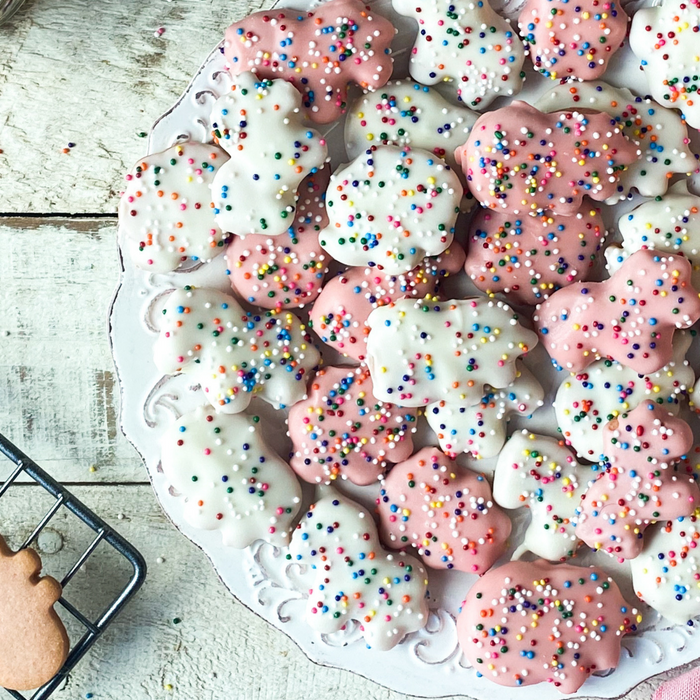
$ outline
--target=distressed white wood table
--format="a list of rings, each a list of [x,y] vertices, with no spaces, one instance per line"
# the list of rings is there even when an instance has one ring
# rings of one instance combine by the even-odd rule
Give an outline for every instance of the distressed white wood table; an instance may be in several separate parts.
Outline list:
[[[118,429],[118,390],[107,337],[107,311],[118,277],[115,210],[123,172],[144,153],[145,139],[139,136],[174,101],[229,22],[272,3],[247,0],[30,0],[10,24],[0,28],[0,429],[129,538],[144,554],[151,570],[143,590],[56,697],[76,699],[91,694],[97,700],[169,698],[188,700],[289,700],[315,698],[386,700],[400,696],[352,674],[313,665],[289,639],[230,598],[203,554],[174,530],[157,505],[141,461]],[[16,542],[28,533],[41,507],[24,488],[0,507],[0,530]],[[50,570],[70,561],[79,546],[66,522],[57,519],[43,555]],[[628,700],[647,700],[661,679],[644,683],[628,695]]]

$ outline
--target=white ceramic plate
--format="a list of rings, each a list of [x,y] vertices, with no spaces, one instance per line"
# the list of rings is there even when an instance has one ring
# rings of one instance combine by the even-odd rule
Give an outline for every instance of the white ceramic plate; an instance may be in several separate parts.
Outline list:
[[[157,496],[174,525],[205,552],[233,596],[290,636],[313,661],[355,672],[397,691],[431,697],[462,695],[487,700],[546,700],[562,696],[548,684],[516,689],[503,688],[475,675],[458,648],[454,616],[474,577],[464,573],[429,570],[430,620],[425,630],[409,635],[391,652],[368,651],[355,624],[330,637],[313,632],[304,622],[305,574],[297,564],[289,564],[281,551],[261,541],[243,551],[223,547],[220,533],[194,529],[183,520],[182,500],[167,482],[159,464],[159,439],[164,429],[177,416],[207,401],[186,376],[163,377],[151,360],[159,307],[168,291],[185,284],[209,286],[230,292],[223,256],[208,265],[199,265],[186,272],[151,274],[138,269],[124,258],[122,278],[111,311],[111,340],[122,392],[121,411],[122,429],[144,459]],[[624,638],[620,667],[605,677],[592,677],[575,697],[617,698],[648,677],[700,658],[700,635],[693,627],[671,625],[640,603],[646,617],[639,635]],[[177,103],[156,122],[149,139],[149,153],[160,151],[184,139],[207,141],[210,137],[210,110],[215,99],[228,90],[231,84],[220,48],[216,46]],[[525,361],[536,370],[547,392],[546,405],[529,420],[513,419],[509,431],[522,427],[552,435],[555,424],[551,401],[562,376],[554,370],[540,346]],[[394,41],[395,78],[407,77],[408,48],[412,45],[415,29],[412,22],[393,13],[389,0],[375,0],[373,7],[393,20],[399,31]],[[626,48],[617,53],[605,79],[644,95],[643,77],[632,54]],[[260,414],[270,443],[285,457],[289,452],[284,414],[255,399],[250,411]],[[635,601],[627,567],[617,565],[610,557],[589,553],[576,559],[579,564],[594,562],[612,572],[630,601]],[[334,167],[345,161],[342,121],[326,128]],[[339,487],[373,510],[379,486],[355,487],[344,482]],[[553,83],[537,75],[529,74],[521,98],[532,101]],[[511,551],[517,546],[528,517],[525,511],[515,514]],[[466,296],[475,292],[464,274],[451,287],[453,296]],[[636,204],[630,200],[608,210],[609,223]],[[417,444],[435,443],[435,437],[421,420]],[[495,8],[509,16],[518,16],[518,0]],[[317,497],[312,486],[305,486],[305,506]],[[326,364],[338,362],[338,355],[323,349]],[[686,416],[694,426],[699,421],[693,416]],[[311,3],[294,6],[309,9]]]

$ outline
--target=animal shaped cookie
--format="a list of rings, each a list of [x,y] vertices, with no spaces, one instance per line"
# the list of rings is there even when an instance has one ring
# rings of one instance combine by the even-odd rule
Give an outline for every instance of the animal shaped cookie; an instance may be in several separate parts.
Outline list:
[[[226,31],[224,49],[231,73],[235,76],[245,71],[252,71],[262,79],[282,78],[293,84],[300,93],[305,114],[312,121],[323,124],[334,121],[346,111],[348,84],[355,83],[367,91],[382,87],[391,77],[393,63],[389,48],[396,31],[390,21],[372,11],[369,6],[358,0],[331,0],[310,11],[303,12],[281,8],[256,12],[233,24]]]
[[[292,405],[304,397],[309,373],[321,360],[304,324],[289,311],[252,312],[243,310],[233,297],[213,289],[188,287],[171,292],[164,305],[159,337],[154,346],[154,361],[159,370],[167,374],[182,372],[191,375],[193,382],[199,382],[208,401],[220,412],[237,413],[246,409],[255,394],[277,408]]]
[[[503,389],[499,389],[487,387],[479,403],[470,407],[454,405],[444,401],[439,401],[429,406],[425,412],[426,419],[437,436],[441,448],[447,455],[454,455],[465,452],[478,459],[486,459],[496,456],[501,450],[506,440],[506,429],[512,415],[529,416],[543,405],[544,391],[539,382],[521,360],[515,362],[516,376],[513,382]]]
[[[671,177],[677,173],[688,174],[698,169],[697,158],[690,150],[690,142],[686,125],[677,112],[663,107],[653,100],[636,96],[626,88],[618,88],[601,81],[562,83],[544,93],[534,105],[545,112],[554,112],[564,109],[573,109],[602,111],[611,116],[620,130],[640,151],[640,157],[618,174],[619,180],[615,191],[605,202],[611,204],[624,199],[634,190],[647,197],[655,197],[666,193]]]
[[[691,264],[681,256],[662,255],[651,250],[640,250],[626,260],[610,279],[600,282],[580,282],[558,291],[539,307],[533,318],[542,342],[555,364],[571,372],[581,372],[598,358],[614,359],[639,374],[646,374],[658,371],[672,360],[674,333],[676,329],[688,328],[700,318],[700,300],[691,283]]]
[[[240,235],[259,234],[274,236],[284,234],[294,222],[298,188],[305,177],[316,172],[326,161],[328,153],[326,142],[320,133],[304,124],[300,108],[301,96],[291,84],[283,80],[260,79],[249,71],[236,76],[230,92],[215,101],[212,113],[213,134],[231,158],[215,174],[211,187],[216,222],[223,231]]]
[[[629,18],[622,7],[613,0],[580,0],[572,4],[565,0],[528,0],[519,15],[518,26],[534,68],[545,76],[555,80],[577,79],[583,81],[593,80],[602,76],[606,70],[610,59],[621,46],[626,35]]]
[[[358,622],[368,647],[381,651],[389,650],[398,644],[406,634],[422,629],[428,621],[428,608],[426,599],[427,573],[417,558],[399,552],[389,553],[381,546],[374,521],[365,509],[344,496],[330,494],[312,505],[293,533],[289,558],[308,565],[315,573],[314,583],[309,592],[306,613],[307,623],[323,635],[338,631],[353,620]]]
[[[675,624],[689,624],[690,620],[700,614],[700,558],[697,550],[700,543],[700,525],[698,518],[700,511],[696,510],[692,515],[657,523],[649,528],[645,534],[643,551],[631,563],[634,590],[640,599]]]
[[[619,662],[621,638],[636,631],[643,618],[636,609],[627,603],[614,580],[601,569],[549,563],[541,559],[533,562],[515,561],[491,570],[475,582],[468,592],[457,620],[457,634],[462,650],[479,675],[499,685],[519,687],[549,682],[565,695],[577,691],[592,673],[616,668]]]
[[[210,144],[187,142],[174,145],[162,152],[143,157],[126,175],[126,187],[119,204],[119,227],[123,240],[123,247],[127,249],[133,262],[140,268],[154,272],[168,272],[176,269],[189,260],[208,262],[224,251],[225,236],[215,222],[210,186],[219,168],[227,162],[228,156],[222,149]]]
[[[414,547],[426,565],[438,569],[455,569],[475,574],[484,574],[504,552],[512,525],[507,515],[493,502],[490,485],[484,476],[461,468],[437,448],[425,447],[406,461],[396,465],[385,478],[377,502],[380,519],[380,532],[383,542],[395,549]]]
[[[337,260],[351,266],[377,266],[391,274],[411,270],[426,256],[440,254],[451,245],[463,188],[457,176],[442,159],[425,151],[395,146],[372,146],[349,164],[342,166],[332,175],[326,199],[326,205],[330,224],[319,235],[321,245]]]
[[[595,473],[591,468],[579,464],[571,450],[557,439],[524,430],[513,434],[499,455],[494,475],[493,494],[495,501],[504,508],[511,509],[526,507],[531,510],[531,520],[525,532],[523,540],[515,551],[513,558],[519,558],[528,551],[550,561],[563,560],[574,555],[580,542],[576,535],[575,518],[580,499]]]
[[[368,365],[373,379],[375,397],[385,401],[393,401],[399,405],[419,407],[442,401],[453,405],[469,407],[479,403],[484,394],[484,386],[505,387],[514,381],[517,373],[515,361],[537,344],[537,335],[521,325],[516,314],[503,302],[482,298],[437,302],[402,299],[389,306],[380,307],[371,312],[368,323],[371,328],[367,343]]]
[[[62,593],[61,585],[50,576],[40,577],[42,563],[37,553],[30,549],[24,549],[16,553],[12,552],[2,537],[0,537],[0,636],[2,642],[2,653],[0,657],[0,686],[17,691],[32,690],[44,685],[58,673],[69,655],[70,643],[65,628],[54,608]]]
[[[573,216],[561,216],[549,212],[535,217],[511,215],[488,209],[479,209],[471,220],[469,227],[469,244],[465,270],[477,288],[491,296],[496,293],[504,293],[510,302],[534,305],[548,298],[552,293],[577,281],[585,281],[591,273],[598,252],[606,237],[606,230],[599,210],[585,199],[579,210]]]
[[[640,61],[652,97],[664,106],[679,109],[690,126],[700,129],[700,102],[695,98],[700,82],[700,75],[697,68],[697,40],[695,28],[700,25],[700,3],[696,0],[664,0],[663,5],[642,8],[635,12],[630,29],[629,41],[631,50]]]
[[[494,11],[487,0],[430,0],[426,4],[414,0],[391,0],[395,11],[402,15],[415,19],[418,24],[418,34],[411,53],[409,68],[411,76],[422,84],[433,85],[442,82],[452,82],[459,99],[472,109],[483,110],[497,97],[517,94],[521,89],[524,76],[522,70],[525,53],[522,43],[508,21]]]
[[[622,245],[610,245],[605,252],[609,270],[614,273],[628,256],[640,249],[649,249],[665,253],[680,254],[687,258],[692,265],[691,280],[694,288],[700,289],[700,197],[689,193],[687,187],[687,181],[683,180],[672,185],[667,194],[652,201],[646,201],[618,220],[618,228],[622,236]]]
[[[318,297],[328,268],[329,259],[318,242],[318,232],[329,223],[325,210],[325,193],[330,175],[330,168],[324,168],[317,173],[307,176],[300,186],[294,224],[288,229],[287,234],[276,237],[254,234],[243,237],[233,237],[226,251],[229,276],[232,288],[248,302],[264,308],[301,308]]]
[[[208,405],[186,414],[170,425],[161,438],[161,464],[167,479],[184,500],[184,517],[194,528],[221,531],[223,545],[241,549],[261,539],[278,546],[287,545],[292,524],[301,507],[301,488],[292,470],[264,441],[258,419],[244,414],[232,415],[218,413]]]
[[[389,274],[374,267],[351,267],[326,283],[311,310],[310,317],[313,328],[324,343],[332,347],[343,355],[359,361],[366,360],[366,340],[369,330],[367,319],[374,308],[389,304],[401,298],[423,299],[427,297],[438,299],[442,282],[445,278],[462,270],[465,259],[465,252],[461,245],[454,240],[450,247],[437,256],[424,258],[417,266],[408,272]]]
[[[691,332],[681,331],[674,336],[672,360],[657,372],[643,375],[617,362],[606,359],[598,360],[582,371],[562,379],[554,401],[554,405],[557,423],[567,443],[583,458],[594,461],[600,460],[604,455],[604,427],[611,420],[634,409],[644,400],[653,400],[674,414],[678,412],[682,399],[692,388],[695,373],[685,357],[692,341]]]
[[[415,409],[402,408],[374,399],[372,380],[366,367],[329,367],[319,370],[311,384],[308,397],[291,408],[288,419],[289,433],[293,446],[290,456],[290,465],[301,478],[311,483],[329,483],[339,478],[348,479],[359,486],[377,482],[389,465],[407,459],[413,451],[412,435],[416,432],[417,413]]]
[[[572,217],[580,209],[584,195],[598,201],[609,199],[616,191],[620,174],[640,156],[639,149],[625,137],[611,117],[601,112],[561,110],[548,115],[522,101],[515,101],[506,107],[483,114],[474,125],[466,143],[456,151],[455,156],[467,178],[469,188],[476,199],[485,207],[508,214],[538,214],[545,211]]]
[[[582,496],[576,531],[577,536],[592,548],[603,551],[622,560],[635,558],[642,551],[644,532],[651,522],[691,515],[700,504],[700,490],[691,475],[684,475],[673,468],[692,446],[693,434],[687,423],[651,401],[645,401],[632,411],[611,421],[605,428],[605,453],[607,457],[606,469]]]

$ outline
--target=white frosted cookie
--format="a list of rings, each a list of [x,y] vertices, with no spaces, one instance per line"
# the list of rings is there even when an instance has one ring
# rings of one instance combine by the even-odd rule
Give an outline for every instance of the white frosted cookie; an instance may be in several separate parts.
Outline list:
[[[506,387],[516,379],[515,361],[537,345],[537,335],[521,325],[516,314],[504,302],[483,298],[442,301],[400,299],[390,306],[379,307],[370,314],[368,321],[370,329],[367,342],[368,365],[373,379],[375,397],[398,405],[420,407],[441,401],[457,406],[470,406],[478,404],[484,394],[484,386]]]
[[[429,151],[443,159],[459,174],[454,154],[455,149],[465,142],[478,115],[464,107],[453,106],[434,89],[408,80],[391,81],[379,90],[362,95],[355,103],[348,114],[345,124],[346,151],[351,159],[359,156],[371,145],[383,145],[408,146]]]
[[[208,401],[218,410],[227,413],[237,413],[245,409],[255,394],[277,408],[292,405],[304,397],[310,372],[320,361],[320,355],[314,346],[306,327],[295,315],[288,311],[245,312],[233,297],[212,289],[189,287],[171,293],[164,305],[159,337],[154,345],[154,359],[159,371],[169,374],[181,372],[190,375],[193,381],[200,383]]]
[[[220,530],[224,546],[243,548],[260,539],[281,546],[289,544],[292,525],[301,506],[301,487],[292,470],[263,440],[257,416],[220,414],[207,405],[187,414],[170,425],[161,438],[161,463],[167,479],[185,500],[184,518],[194,527],[206,530]]]
[[[282,79],[262,80],[246,71],[235,77],[231,91],[215,101],[211,117],[214,134],[220,146],[229,153],[230,159],[216,174],[211,187],[216,222],[223,231],[242,235],[251,234],[282,235],[294,223],[298,186],[306,176],[317,171],[327,159],[328,152],[325,138],[317,131],[305,125],[300,111],[302,95],[291,84]]]
[[[462,194],[462,186],[457,176],[442,159],[426,151],[394,146],[372,146],[349,164],[342,166],[332,175],[326,198],[329,226],[318,234],[321,244],[336,260],[351,266],[376,265],[388,273],[412,270],[424,257],[438,255],[448,248],[453,240],[455,223]]]
[[[411,55],[409,69],[412,78],[426,85],[448,82],[453,83],[459,99],[472,109],[483,110],[497,97],[514,95],[521,91],[524,74],[522,70],[525,54],[522,42],[508,21],[493,10],[487,0],[429,0],[425,3],[414,0],[392,0],[393,7],[399,14],[413,18],[418,22],[418,33]]]
[[[316,572],[313,586],[309,591],[306,620],[311,627],[322,634],[337,632],[352,620],[358,621],[368,647],[381,651],[393,648],[409,633],[423,628],[429,618],[426,598],[427,574],[419,560],[402,552],[390,553],[381,546],[373,517],[358,504],[339,494],[325,497],[312,505],[292,536],[289,558],[311,567]]]
[[[554,403],[557,422],[564,438],[582,458],[597,461],[604,452],[604,426],[620,414],[631,411],[644,401],[650,399],[662,404],[670,412],[677,413],[684,394],[689,391],[695,379],[693,370],[685,358],[693,337],[690,332],[682,331],[674,337],[672,361],[659,371],[649,375],[641,375],[615,361],[598,360],[581,372],[566,377],[559,386]]]
[[[493,496],[498,504],[507,509],[529,507],[532,517],[523,539],[513,556],[518,559],[524,552],[531,552],[540,557],[553,561],[563,560],[573,555],[579,544],[575,529],[575,517],[582,493],[586,490],[589,478],[594,478],[596,474],[592,469],[578,464],[572,451],[554,438],[523,431],[514,434],[505,445],[498,458],[494,477]]]
[[[426,419],[437,436],[441,448],[448,456],[466,452],[479,459],[487,459],[497,455],[505,443],[507,423],[512,415],[530,415],[543,405],[544,392],[539,382],[521,361],[515,361],[516,377],[510,385],[502,389],[487,388],[486,392],[479,403],[471,407],[459,406],[442,401],[429,405],[425,411]]]
[[[700,510],[696,510],[695,515],[659,522],[647,529],[641,554],[630,562],[634,589],[638,597],[673,623],[686,624],[690,619],[700,615],[700,551],[696,551],[700,543]]]
[[[652,201],[647,201],[621,217],[618,221],[618,228],[622,236],[622,243],[609,246],[605,252],[608,268],[611,274],[615,272],[628,256],[641,249],[646,248],[672,253],[679,253],[688,259],[692,266],[691,280],[694,287],[700,290],[700,197],[688,192],[687,181],[683,180],[672,185],[667,194]]]
[[[641,156],[620,173],[616,193],[605,202],[610,204],[625,199],[634,188],[643,196],[652,197],[662,195],[667,191],[670,176],[677,173],[689,174],[697,168],[697,161],[690,149],[687,127],[677,112],[667,109],[651,99],[638,97],[626,88],[616,88],[602,81],[568,82],[546,90],[535,104],[539,109],[548,113],[567,108],[590,109],[606,112],[614,119],[618,127],[640,150]]]
[[[176,269],[188,260],[209,261],[224,251],[225,236],[215,222],[210,186],[218,170],[228,159],[228,155],[217,146],[192,142],[173,145],[164,151],[144,157],[126,175],[126,187],[119,204],[119,228],[123,238],[123,245],[128,251],[133,261],[138,267],[154,272],[168,272]]]
[[[697,98],[697,90],[700,83],[700,72],[697,65],[700,60],[700,48],[696,31],[700,21],[700,4],[695,0],[664,0],[663,5],[639,9],[633,16],[629,37],[630,49],[640,61],[652,97],[664,106],[679,109],[690,126],[700,129],[700,102]]]

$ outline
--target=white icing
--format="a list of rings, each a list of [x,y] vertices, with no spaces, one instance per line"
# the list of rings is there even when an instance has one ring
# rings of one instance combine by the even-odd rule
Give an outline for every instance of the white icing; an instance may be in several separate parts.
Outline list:
[[[312,628],[323,634],[336,632],[353,619],[359,621],[366,642],[372,649],[389,650],[399,643],[405,635],[423,628],[429,619],[426,598],[427,574],[422,564],[415,558],[402,553],[389,553],[380,544],[376,526],[370,514],[359,505],[343,496],[331,494],[314,504],[293,533],[290,549],[292,559],[310,565],[315,572],[313,587],[309,591],[306,620]]]
[[[544,392],[539,382],[521,361],[515,361],[517,376],[511,384],[503,389],[487,388],[486,393],[478,404],[470,407],[457,406],[444,402],[439,402],[426,407],[425,416],[429,424],[437,435],[441,449],[448,454],[471,453],[475,458],[484,459],[494,457],[499,453],[506,439],[507,424],[512,414],[529,415],[543,405]]]
[[[674,336],[672,360],[659,371],[648,375],[641,375],[615,361],[598,360],[581,372],[563,379],[555,398],[554,405],[557,422],[567,443],[571,445],[580,457],[595,461],[604,454],[604,427],[608,421],[632,410],[645,400],[661,402],[668,411],[677,414],[684,393],[689,390],[694,381],[694,373],[685,357],[693,339],[689,332],[680,331]]]
[[[214,105],[211,120],[219,144],[230,154],[230,160],[217,173],[211,187],[216,220],[222,230],[242,235],[257,233],[274,236],[284,234],[294,221],[298,186],[306,176],[322,166],[328,154],[325,140],[319,132],[304,125],[300,109],[302,97],[292,84],[281,79],[260,82],[253,73],[248,72],[235,76],[231,92],[219,98]]]
[[[301,505],[301,487],[290,467],[271,450],[262,439],[259,427],[250,416],[218,414],[212,407],[200,407],[171,424],[161,438],[161,461],[164,473],[171,484],[185,500],[183,517],[194,527],[209,530],[220,530],[224,546],[243,548],[260,539],[279,546],[289,544],[289,531]]]
[[[602,81],[588,81],[562,84],[546,91],[534,105],[543,112],[552,112],[566,108],[589,109],[605,112],[614,118],[619,128],[640,150],[642,156],[619,173],[618,193],[605,201],[610,204],[625,199],[634,188],[642,195],[651,197],[662,195],[667,191],[669,180],[668,175],[678,173],[688,174],[697,168],[697,162],[689,147],[689,140],[686,126],[677,112],[667,109],[651,99],[638,97],[627,89],[613,87]],[[576,102],[574,96],[580,98]]]
[[[409,70],[412,77],[423,84],[432,85],[442,82],[453,82],[460,99],[468,106],[482,111],[497,97],[517,94],[523,87],[521,73],[525,54],[523,44],[509,22],[494,11],[486,0],[430,0],[424,3],[413,0],[392,0],[393,7],[399,14],[414,18],[418,23],[418,33],[411,55]]]
[[[159,337],[154,346],[154,359],[159,371],[170,374],[181,372],[189,374],[194,382],[199,382],[209,402],[221,412],[237,413],[245,409],[255,394],[276,407],[290,406],[303,398],[306,392],[306,382],[311,369],[319,363],[320,355],[311,342],[304,325],[289,311],[245,312],[234,298],[213,289],[186,287],[171,294],[165,303]]]
[[[529,507],[532,515],[531,521],[526,530],[523,541],[514,554],[514,558],[518,558],[527,551],[551,561],[557,561],[572,556],[579,543],[575,533],[575,515],[582,493],[587,489],[589,478],[595,478],[596,473],[589,468],[578,464],[571,450],[553,438],[524,431],[514,433],[499,455],[494,476],[493,495],[497,503],[507,509]]]
[[[369,149],[350,163],[341,167],[332,175],[326,198],[329,226],[318,234],[321,245],[338,261],[354,266],[379,265],[389,274],[413,269],[424,257],[441,254],[452,243],[455,224],[463,189],[458,177],[440,158],[425,151],[393,146],[380,146]]]
[[[496,388],[509,386],[516,377],[515,361],[538,343],[536,334],[520,325],[517,315],[504,302],[483,298],[439,302],[402,299],[389,306],[380,307],[372,311],[368,320],[370,330],[367,343],[368,365],[373,378],[375,396],[381,400],[407,406],[422,406],[441,401],[457,406],[472,406],[481,400],[486,384]]]

